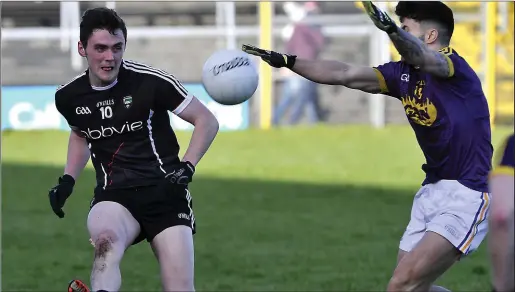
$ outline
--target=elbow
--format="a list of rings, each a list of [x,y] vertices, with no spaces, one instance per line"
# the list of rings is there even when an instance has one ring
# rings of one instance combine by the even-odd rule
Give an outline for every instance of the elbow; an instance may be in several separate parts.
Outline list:
[[[214,133],[217,134],[219,130],[219,123],[217,119],[215,119],[217,118],[213,116],[212,122],[213,128]]]
[[[358,70],[351,68],[353,67],[348,67],[341,71],[338,77],[336,84],[345,86],[345,87],[353,89],[357,89],[361,90],[363,86],[363,82],[359,75],[360,73],[356,71]]]
[[[219,130],[219,122],[215,115],[212,113],[210,113],[209,118],[208,124],[212,127],[213,130],[216,134]]]
[[[335,84],[342,85],[348,87],[350,87],[352,84],[353,79],[354,81],[355,76],[353,76],[353,71],[348,68],[344,68],[337,73],[339,74],[336,74],[337,78],[335,81]]]
[[[203,116],[197,120],[194,124],[195,127],[201,127],[216,135],[218,133],[219,129],[219,122],[215,115],[213,113],[209,112],[209,114]]]

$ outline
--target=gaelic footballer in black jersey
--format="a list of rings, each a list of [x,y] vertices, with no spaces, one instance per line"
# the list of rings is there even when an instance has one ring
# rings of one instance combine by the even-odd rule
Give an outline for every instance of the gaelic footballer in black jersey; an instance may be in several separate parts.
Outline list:
[[[218,131],[218,123],[214,115],[195,97],[190,94],[174,76],[159,69],[123,59],[127,41],[127,27],[114,10],[103,7],[86,10],[80,24],[80,35],[77,49],[80,56],[86,59],[88,67],[86,71],[58,88],[55,94],[55,105],[72,129],[69,137],[67,158],[64,173],[48,194],[52,210],[60,219],[65,216],[63,209],[66,201],[73,192],[75,182],[91,157],[96,173],[96,185],[87,220],[87,227],[91,242],[94,247],[94,260],[91,275],[91,291],[119,291],[121,284],[120,262],[127,248],[145,239],[151,244],[160,266],[161,283],[164,291],[194,291],[193,244],[193,235],[196,231],[196,224],[189,185],[192,181],[197,165],[209,148]],[[182,158],[179,158],[179,144],[170,123],[169,112],[194,126],[190,142]],[[68,291],[89,291],[87,285],[76,278],[68,284]]]
[[[175,77],[161,70],[142,64],[123,59],[117,81],[106,87],[92,87],[89,83],[88,70],[60,88],[56,91],[55,100],[57,109],[65,118],[72,129],[87,140],[91,153],[91,158],[96,172],[97,186],[104,190],[151,185],[161,181],[167,173],[167,168],[179,162],[179,145],[170,123],[168,111],[178,114],[191,102],[192,96]]]

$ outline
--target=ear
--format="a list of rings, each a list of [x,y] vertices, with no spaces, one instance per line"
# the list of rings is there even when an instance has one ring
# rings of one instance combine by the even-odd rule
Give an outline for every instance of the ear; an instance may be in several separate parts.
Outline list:
[[[437,40],[439,35],[438,34],[438,30],[436,29],[431,29],[426,32],[425,40],[426,38],[426,43],[429,44],[433,43]]]
[[[78,52],[81,57],[86,57],[86,50],[81,41],[79,41],[78,44]]]

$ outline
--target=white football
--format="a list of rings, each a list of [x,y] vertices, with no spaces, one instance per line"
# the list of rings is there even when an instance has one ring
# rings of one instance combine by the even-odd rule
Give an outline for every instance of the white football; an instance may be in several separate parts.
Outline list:
[[[259,81],[258,72],[255,64],[251,59],[250,55],[240,50],[219,50],[210,56],[203,66],[202,79],[202,84],[209,95],[217,102],[224,105],[234,105],[242,103],[246,101],[253,96],[258,86]]]

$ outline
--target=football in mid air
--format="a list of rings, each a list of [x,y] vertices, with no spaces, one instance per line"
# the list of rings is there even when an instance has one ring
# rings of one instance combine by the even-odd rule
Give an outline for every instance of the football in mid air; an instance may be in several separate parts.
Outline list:
[[[203,66],[202,79],[202,83],[205,89],[212,99],[221,104],[226,105],[234,105],[242,103],[246,101],[253,96],[258,86],[259,81],[258,72],[255,64],[252,60],[250,55],[240,50],[219,50],[210,56]]]

